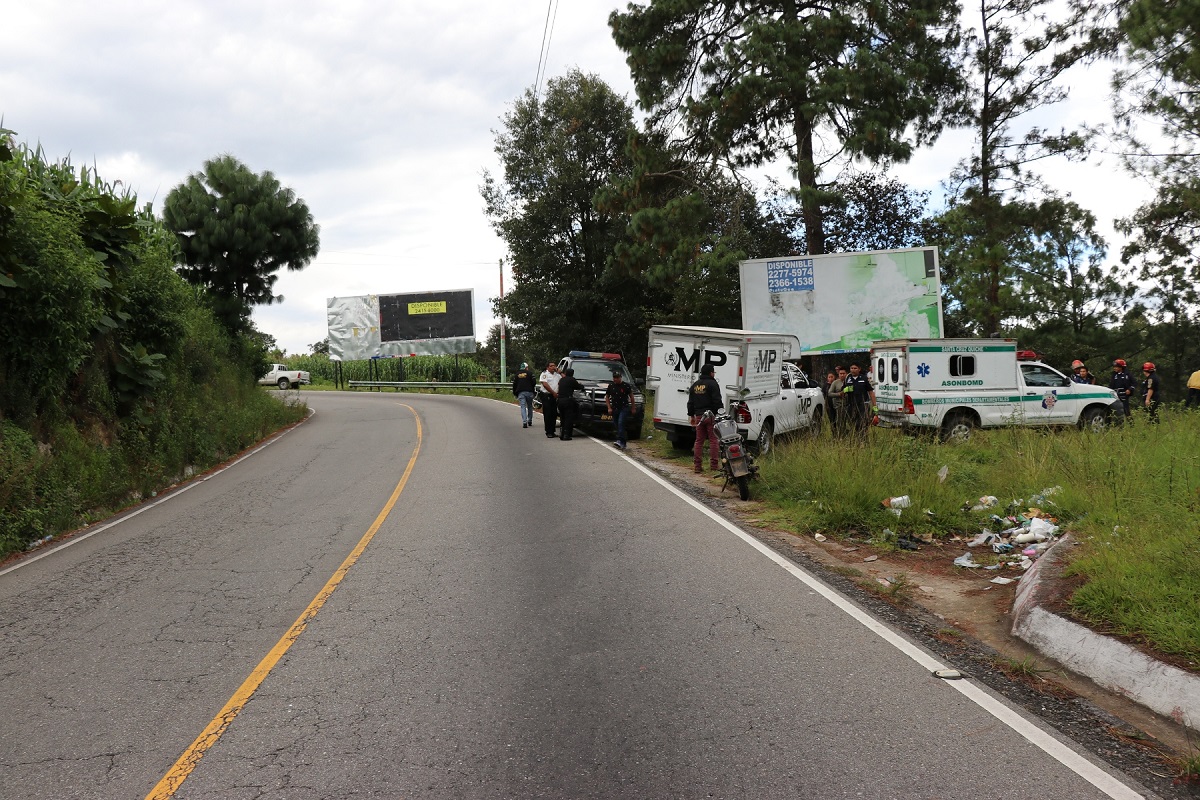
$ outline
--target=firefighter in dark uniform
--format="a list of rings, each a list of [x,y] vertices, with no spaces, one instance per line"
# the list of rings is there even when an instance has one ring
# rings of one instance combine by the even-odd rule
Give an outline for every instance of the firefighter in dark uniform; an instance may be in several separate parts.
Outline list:
[[[876,396],[868,378],[862,371],[861,365],[855,363],[850,365],[850,374],[845,378],[842,391],[843,400],[842,413],[847,417],[845,426],[846,430],[855,430],[865,435],[870,423],[872,413],[876,405]]]
[[[710,469],[714,471],[719,470],[719,445],[714,426],[713,416],[705,417],[705,411],[711,411],[714,415],[722,410],[723,404],[720,388],[714,377],[715,369],[712,364],[705,364],[701,369],[699,378],[691,386],[688,391],[687,413],[695,430],[694,459],[694,472],[703,473],[702,462],[704,443],[708,441],[710,453]]]
[[[1130,413],[1130,401],[1137,389],[1136,381],[1128,371],[1126,361],[1122,359],[1116,359],[1113,363],[1113,375],[1110,381],[1109,388],[1115,391],[1123,406],[1125,417],[1128,421]]]

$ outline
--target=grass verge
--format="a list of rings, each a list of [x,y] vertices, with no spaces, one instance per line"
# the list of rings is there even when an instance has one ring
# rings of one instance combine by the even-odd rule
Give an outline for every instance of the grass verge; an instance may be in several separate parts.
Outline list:
[[[1072,613],[1102,631],[1129,637],[1173,658],[1183,667],[1200,672],[1200,432],[1200,413],[1166,412],[1160,425],[1137,422],[1099,435],[1074,429],[1048,430],[1024,428],[978,431],[967,444],[943,444],[931,438],[907,436],[894,430],[872,429],[865,441],[836,438],[829,431],[779,440],[772,453],[758,460],[762,472],[753,492],[766,506],[757,516],[774,526],[797,533],[866,538],[886,550],[906,538],[930,540],[974,535],[992,523],[991,514],[1017,513],[1035,505],[1054,515],[1081,546],[1072,549],[1067,573],[1084,579],[1069,601]],[[671,461],[690,461],[690,452],[675,451],[660,432],[644,444],[653,455]],[[881,504],[884,498],[908,495],[912,504],[898,516]],[[985,494],[999,498],[997,507],[983,511],[969,510]],[[987,564],[989,554],[977,554],[976,561]]]

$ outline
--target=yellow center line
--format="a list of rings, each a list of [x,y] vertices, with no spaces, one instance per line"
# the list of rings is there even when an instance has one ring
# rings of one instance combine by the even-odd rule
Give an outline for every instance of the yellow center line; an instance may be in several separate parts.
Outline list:
[[[246,705],[256,690],[337,588],[350,569],[357,561],[390,513],[401,494],[413,469],[421,447],[422,431],[420,417],[410,405],[398,404],[412,412],[416,423],[417,442],[402,476],[385,505],[365,534],[317,595],[283,636],[257,666],[216,716],[181,756],[147,796],[147,800],[165,800],[172,797],[195,768],[208,750],[215,744]]]

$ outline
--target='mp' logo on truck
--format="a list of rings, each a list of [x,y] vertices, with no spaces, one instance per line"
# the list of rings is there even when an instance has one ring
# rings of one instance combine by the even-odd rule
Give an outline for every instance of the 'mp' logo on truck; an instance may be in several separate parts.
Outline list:
[[[753,362],[753,372],[758,373],[772,372],[774,366],[778,360],[778,351],[773,349],[771,350],[758,350]]]
[[[695,349],[688,351],[682,346],[677,346],[674,358],[668,356],[667,363],[672,364],[676,372],[682,371],[698,373],[700,368],[701,350]],[[715,367],[723,366],[727,361],[727,354],[720,352],[704,351],[704,364],[711,364]]]

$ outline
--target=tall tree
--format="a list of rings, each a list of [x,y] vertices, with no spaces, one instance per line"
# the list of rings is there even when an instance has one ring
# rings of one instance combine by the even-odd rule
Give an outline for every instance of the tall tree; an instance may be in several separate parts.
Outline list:
[[[307,205],[289,188],[283,187],[271,172],[255,173],[231,155],[223,155],[205,162],[203,172],[191,174],[186,181],[173,189],[165,200],[163,216],[166,226],[177,235],[183,262],[178,271],[188,282],[206,288],[218,316],[231,331],[245,331],[252,306],[284,300],[272,292],[281,267],[294,271],[305,268],[319,252],[319,227],[315,223]]]
[[[1161,339],[1172,364],[1186,374],[1194,370],[1200,349],[1193,334],[1200,323],[1200,203],[1200,4],[1193,0],[1168,2],[1141,0],[1116,0],[1095,9],[1095,35],[1105,53],[1124,57],[1114,79],[1115,137],[1121,146],[1125,167],[1155,187],[1155,197],[1117,225],[1130,239],[1122,254],[1123,261],[1137,270],[1147,288],[1150,315],[1166,333]]]
[[[894,249],[925,246],[929,237],[928,192],[915,191],[895,178],[872,172],[846,172],[831,185],[832,193],[836,198],[825,211],[826,250],[831,253]],[[791,233],[796,253],[808,252],[801,211],[787,193],[773,184],[769,205],[772,211]]]
[[[977,0],[977,30],[967,38],[968,64],[972,78],[970,124],[975,134],[975,151],[955,169],[948,183],[949,207],[943,228],[953,237],[946,245],[951,303],[966,311],[973,329],[987,336],[1000,330],[1004,320],[1023,315],[1025,294],[1019,288],[1022,259],[1031,255],[1042,199],[1057,203],[1030,165],[1052,156],[1080,156],[1086,151],[1087,138],[1077,131],[1050,131],[1029,122],[1033,113],[1066,99],[1067,90],[1060,85],[1063,73],[1083,57],[1078,11],[1062,19],[1051,18],[1055,0]]]
[[[1022,256],[1017,263],[1018,291],[1033,299],[1009,331],[1047,357],[1063,365],[1077,358],[1085,360],[1113,353],[1114,329],[1132,304],[1135,287],[1118,279],[1115,268],[1106,266],[1107,245],[1095,229],[1095,216],[1072,201],[1050,198],[1031,207],[1027,241],[1021,243]]]
[[[671,304],[651,321],[660,324],[699,324],[720,327],[741,327],[739,261],[748,258],[788,255],[794,252],[783,223],[761,208],[753,191],[710,160],[698,159],[695,153],[659,132],[645,131],[631,136],[626,150],[632,169],[599,194],[600,207],[627,215],[628,222],[624,240],[617,243],[612,266],[649,286],[671,292]]]
[[[609,15],[615,41],[627,54],[641,105],[651,112],[651,121],[671,129],[677,121],[698,149],[727,156],[735,167],[759,164],[784,154],[792,161],[810,254],[825,253],[824,206],[830,196],[821,181],[821,167],[836,156],[864,157],[874,162],[907,161],[916,146],[930,142],[956,113],[960,79],[954,57],[961,38],[956,25],[957,3],[953,0],[854,0],[833,4],[804,0],[652,0]]]
[[[609,264],[611,254],[626,229],[625,215],[596,207],[598,192],[629,169],[624,147],[633,129],[631,106],[598,77],[575,71],[547,82],[544,99],[529,89],[513,106],[496,135],[495,149],[503,172],[499,178],[486,172],[481,190],[492,225],[507,246],[516,286],[505,296],[501,310],[512,324],[514,337],[524,341],[531,351],[559,357],[572,348],[619,349],[629,355],[633,363],[645,352],[648,309],[663,306],[662,292],[654,292]]]

